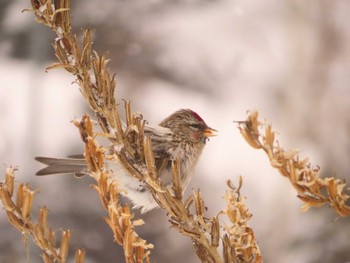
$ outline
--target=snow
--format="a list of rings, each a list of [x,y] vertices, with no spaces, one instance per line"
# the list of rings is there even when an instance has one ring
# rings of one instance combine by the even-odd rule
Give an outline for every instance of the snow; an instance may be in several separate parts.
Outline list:
[[[96,79],[95,74],[93,70],[94,69],[90,69],[89,72],[90,82],[92,85],[93,86],[97,85],[96,84]]]
[[[63,38],[63,34],[64,32],[62,28],[63,27],[57,27],[56,29],[56,33],[58,37],[58,39],[62,39]]]
[[[76,65],[76,61],[74,55],[68,55],[68,61],[71,66],[75,66]]]
[[[38,9],[41,14],[43,14],[43,12],[47,10],[47,6],[48,5],[44,4],[40,6],[39,9]]]

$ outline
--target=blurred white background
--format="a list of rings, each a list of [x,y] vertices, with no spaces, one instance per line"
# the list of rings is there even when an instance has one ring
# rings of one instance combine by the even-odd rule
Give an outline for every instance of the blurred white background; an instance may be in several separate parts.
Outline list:
[[[157,123],[177,109],[190,108],[198,112],[212,128],[219,130],[219,136],[210,140],[198,165],[195,178],[188,190],[200,188],[208,207],[208,214],[213,215],[224,208],[225,181],[229,179],[237,184],[239,176],[243,176],[243,192],[253,217],[250,223],[254,230],[265,261],[282,263],[345,262],[350,261],[350,228],[348,219],[337,219],[337,215],[329,208],[311,209],[307,214],[300,211],[301,204],[288,181],[271,168],[264,153],[253,149],[244,141],[233,121],[245,120],[247,110],[258,110],[263,118],[267,119],[279,133],[279,141],[287,148],[299,148],[302,156],[309,156],[311,163],[322,166],[322,176],[335,176],[349,180],[350,128],[350,26],[348,22],[349,0],[269,1],[247,0],[102,0],[72,1],[73,28],[79,35],[82,28],[93,27],[95,50],[109,54],[112,71],[117,73],[117,100],[130,99],[134,110],[141,112],[150,123]],[[45,27],[35,23],[33,14],[20,12],[30,6],[30,1],[0,0],[0,162],[5,165],[18,165],[17,181],[30,183],[38,192],[34,209],[46,205],[50,210],[49,221],[57,230],[68,228],[72,230],[71,253],[76,247],[87,248],[87,262],[123,262],[122,251],[113,242],[113,236],[102,218],[105,214],[96,193],[89,187],[92,182],[88,177],[79,180],[69,176],[34,177],[35,172],[42,166],[34,161],[35,156],[65,156],[82,152],[84,147],[77,130],[70,121],[75,117],[80,117],[88,109],[72,76],[62,70],[55,70],[45,73],[45,68],[55,62],[51,43],[55,36]],[[141,216],[147,223],[138,232],[155,246],[152,256],[153,262],[196,262],[191,242],[169,227],[164,211],[156,210]],[[26,256],[20,233],[10,227],[3,211],[0,215],[0,263],[26,262]],[[40,262],[39,253],[29,241],[31,262]]]

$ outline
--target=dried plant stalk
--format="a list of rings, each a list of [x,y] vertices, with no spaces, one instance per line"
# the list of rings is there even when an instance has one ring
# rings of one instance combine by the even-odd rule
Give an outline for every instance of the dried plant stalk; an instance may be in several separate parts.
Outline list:
[[[181,160],[177,159],[173,162],[172,163],[172,176],[173,174],[172,181],[172,189],[176,198],[179,200],[182,200],[182,189],[180,179],[180,161]]]
[[[145,223],[141,220],[135,220],[134,215],[127,204],[121,205],[119,201],[120,195],[120,191],[116,180],[112,180],[110,177],[109,171],[106,169],[103,156],[106,149],[100,146],[95,139],[95,136],[91,119],[86,114],[84,117],[79,121],[75,120],[74,123],[79,129],[84,140],[86,143],[85,152],[85,156],[91,176],[96,180],[97,184],[93,185],[93,187],[99,194],[103,207],[108,211],[108,217],[104,217],[106,222],[113,232],[115,241],[124,248],[124,255],[127,263],[131,263],[150,262],[150,251],[153,247],[153,245],[148,243],[144,239],[140,238],[134,230],[134,227]],[[113,156],[108,157],[113,158]]]
[[[223,260],[231,257],[236,259],[236,262],[262,262],[261,257],[252,229],[247,226],[247,221],[252,217],[245,208],[242,199],[239,195],[239,190],[234,192],[229,200],[227,210],[218,214],[226,214],[232,223],[232,226],[227,226],[223,229],[228,239],[226,243],[224,238],[220,238],[220,226],[219,217],[208,218],[204,215],[206,209],[200,191],[197,191],[190,197],[192,201],[182,203],[182,199],[178,196],[173,196],[173,190],[165,188],[159,184],[157,177],[153,178],[149,172],[154,173],[158,173],[154,168],[154,158],[150,149],[150,145],[146,142],[145,151],[146,159],[150,160],[142,165],[150,167],[140,169],[140,173],[144,181],[148,183],[149,189],[160,206],[168,212],[169,216],[169,221],[176,230],[192,239],[198,258],[203,262],[226,262]],[[98,183],[94,187],[99,193],[103,205],[109,213],[109,217],[104,219],[113,231],[116,242],[124,247],[124,251],[127,262],[137,262],[132,261],[139,250],[141,257],[137,260],[147,259],[149,262],[149,249],[153,247],[134,233],[134,226],[144,223],[139,220],[132,221],[133,215],[127,205],[123,206],[119,205],[119,200],[120,190],[118,189],[117,182],[110,177],[103,161],[103,156],[108,159],[116,158],[114,153],[99,146],[95,139],[96,139],[91,121],[88,116],[84,116],[80,122],[75,121],[75,124],[83,134],[88,136],[84,139],[86,143],[85,155],[88,162],[91,173]],[[226,248],[222,257],[218,250],[220,239],[224,240],[222,245]],[[190,213],[191,202],[194,206],[195,214]],[[173,166],[175,172],[178,164],[174,163]],[[240,197],[232,198],[235,194]],[[249,261],[244,261],[244,259],[249,259]],[[230,253],[235,250],[234,254]]]
[[[70,230],[63,231],[60,246],[57,247],[55,238],[56,234],[47,224],[47,208],[44,207],[39,210],[39,214],[38,223],[32,223],[32,209],[35,192],[27,185],[20,184],[17,190],[16,200],[14,203],[14,177],[15,169],[10,167],[6,169],[5,177],[5,181],[0,183],[0,198],[9,221],[16,229],[22,233],[23,239],[27,243],[27,237],[31,236],[34,242],[43,252],[42,257],[44,262],[56,262],[65,263],[67,260],[68,250],[68,246],[70,238]],[[76,258],[76,263],[80,263],[84,262],[84,256],[80,256]],[[76,253],[83,250],[78,249]]]
[[[252,216],[244,204],[244,199],[241,195],[240,190],[242,186],[242,178],[241,176],[238,188],[234,187],[230,181],[226,182],[229,188],[229,192],[227,192],[225,197],[227,204],[227,209],[222,213],[225,213],[233,225],[225,226],[226,233],[223,240],[223,245],[225,260],[225,262],[262,262],[262,257],[252,228],[248,226],[248,222]]]
[[[320,178],[320,167],[311,165],[308,161],[308,158],[300,158],[297,150],[284,150],[275,139],[275,133],[272,129],[271,125],[259,122],[258,117],[258,112],[254,111],[249,114],[246,121],[239,122],[239,128],[241,133],[245,139],[253,148],[264,150],[269,158],[271,165],[279,171],[283,176],[287,177],[298,193],[298,197],[305,203],[302,207],[302,211],[306,211],[311,207],[319,207],[328,204],[335,209],[340,216],[345,217],[350,215],[350,207],[347,203],[349,195],[346,191],[346,185],[344,181],[332,177]]]
[[[144,182],[161,208],[165,209],[169,217],[169,221],[175,229],[192,240],[198,258],[203,262],[225,262],[228,257],[236,259],[235,255],[230,252],[235,250],[236,244],[230,241],[231,233],[224,230],[227,234],[220,236],[220,223],[217,216],[210,218],[205,216],[205,206],[199,189],[186,201],[182,202],[182,190],[180,186],[179,165],[178,161],[173,162],[173,185],[169,188],[162,185],[158,177],[151,145],[151,139],[144,136],[144,129],[145,121],[140,113],[132,113],[130,102],[125,102],[125,124],[121,119],[114,94],[116,85],[114,76],[110,75],[107,67],[108,59],[104,56],[100,56],[92,49],[91,38],[91,33],[88,28],[84,33],[82,47],[79,46],[75,35],[71,33],[71,25],[69,7],[69,0],[56,0],[53,6],[50,0],[32,0],[32,7],[37,21],[51,28],[58,35],[54,43],[55,54],[59,62],[48,68],[64,68],[76,77],[82,94],[95,114],[99,124],[104,132],[103,136],[108,138],[112,144],[108,149],[100,147],[96,139],[97,134],[93,132],[90,118],[86,114],[81,121],[74,121],[86,145],[85,156],[91,175],[98,183],[92,187],[98,191],[103,206],[108,212],[108,216],[105,220],[112,230],[117,243],[123,246],[126,262],[136,262],[149,261],[149,249],[153,247],[138,236],[133,227],[144,222],[135,219],[128,206],[120,206],[119,201],[120,191],[116,180],[110,177],[109,170],[105,167],[104,160],[106,159],[120,163],[128,174]],[[218,250],[220,239],[224,242],[225,253],[223,257]],[[254,253],[249,259],[255,259]],[[239,257],[236,262],[243,262]],[[227,211],[231,211],[231,207],[227,207]],[[240,220],[246,220],[243,216]],[[261,262],[252,260],[249,262]]]

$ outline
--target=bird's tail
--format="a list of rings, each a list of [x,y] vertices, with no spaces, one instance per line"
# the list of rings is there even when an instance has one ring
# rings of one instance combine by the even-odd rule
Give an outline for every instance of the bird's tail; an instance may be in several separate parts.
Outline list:
[[[60,158],[40,157],[36,157],[35,160],[48,166],[40,170],[36,173],[36,175],[41,176],[55,174],[73,174],[77,177],[81,177],[87,174],[88,174],[87,166],[84,157],[75,157],[64,159]]]

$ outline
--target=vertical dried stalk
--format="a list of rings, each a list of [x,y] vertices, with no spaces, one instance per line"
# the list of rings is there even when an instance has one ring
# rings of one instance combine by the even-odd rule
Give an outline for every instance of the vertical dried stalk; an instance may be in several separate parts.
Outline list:
[[[32,209],[35,192],[31,190],[29,186],[27,185],[20,184],[17,191],[16,202],[12,200],[14,196],[14,176],[15,168],[7,168],[5,175],[5,182],[0,183],[0,198],[9,221],[15,228],[21,232],[25,242],[30,234],[35,244],[43,251],[42,257],[44,262],[56,262],[65,263],[68,255],[68,245],[70,238],[70,230],[63,231],[60,246],[56,246],[55,232],[47,224],[47,208],[41,208],[39,211],[39,216],[38,223],[34,223],[31,221],[32,215]],[[80,263],[84,262],[84,257],[79,256],[76,260],[75,263]]]
[[[181,160],[177,159],[176,160],[172,162],[172,176],[173,174],[172,181],[172,189],[174,193],[174,195],[178,200],[182,200],[182,191],[180,175],[180,161]]]
[[[79,121],[75,120],[74,123],[79,129],[86,142],[85,152],[85,156],[91,176],[96,180],[97,184],[92,186],[99,194],[103,206],[108,212],[108,217],[104,217],[106,222],[113,232],[115,241],[124,248],[124,254],[126,262],[129,263],[150,262],[150,250],[154,247],[138,236],[134,229],[135,226],[144,224],[143,220],[135,220],[134,215],[130,210],[127,204],[123,206],[119,203],[120,192],[116,180],[111,180],[109,172],[105,167],[103,154],[106,150],[99,146],[95,139],[95,135],[93,131],[93,126],[90,118],[86,115]]]
[[[306,203],[302,207],[302,211],[306,211],[311,207],[319,207],[328,203],[341,217],[350,216],[350,207],[347,203],[349,195],[346,191],[346,186],[345,182],[333,177],[328,177],[323,179],[319,177],[320,171],[320,167],[311,165],[306,158],[300,158],[297,150],[284,150],[275,139],[275,133],[272,129],[271,125],[261,123],[258,119],[258,112],[250,112],[246,121],[239,122],[239,128],[241,133],[250,146],[256,149],[263,149],[269,158],[272,167],[276,168],[283,176],[287,177],[298,193],[298,197]]]
[[[244,204],[244,199],[241,195],[240,190],[242,186],[242,178],[241,176],[238,188],[234,187],[230,181],[226,182],[229,188],[229,192],[227,192],[225,197],[227,204],[227,209],[223,213],[227,215],[232,224],[231,226],[225,226],[226,233],[223,240],[223,245],[225,262],[262,262],[262,258],[261,253],[256,241],[252,228],[248,226],[248,222],[252,216]]]

